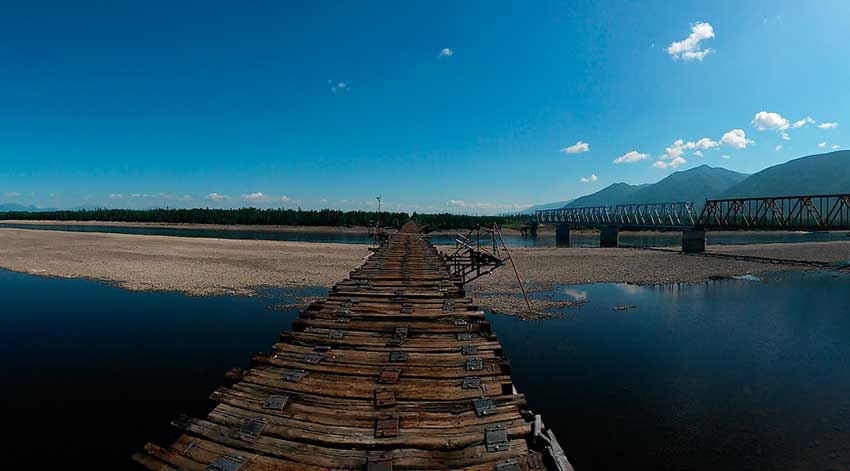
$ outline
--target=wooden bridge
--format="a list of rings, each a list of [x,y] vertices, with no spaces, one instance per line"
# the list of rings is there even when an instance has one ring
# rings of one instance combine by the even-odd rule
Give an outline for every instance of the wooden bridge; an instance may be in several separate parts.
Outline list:
[[[215,391],[210,398],[218,404],[205,418],[179,417],[171,424],[182,430],[182,435],[168,447],[149,444],[133,458],[150,470],[194,470],[225,471],[436,470],[490,471],[573,470],[552,432],[544,427],[541,417],[529,411],[524,395],[517,392],[510,378],[510,366],[482,311],[466,297],[459,276],[453,277],[448,264],[412,222],[385,242],[364,264],[332,289],[328,297],[304,310],[289,332],[283,333],[271,353],[255,356],[252,368],[228,372],[230,384]]]

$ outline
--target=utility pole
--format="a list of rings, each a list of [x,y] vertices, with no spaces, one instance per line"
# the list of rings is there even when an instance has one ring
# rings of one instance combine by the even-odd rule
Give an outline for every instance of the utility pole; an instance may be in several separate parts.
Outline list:
[[[381,210],[381,203],[382,197],[383,196],[379,195],[377,197],[376,195],[377,205],[377,211],[380,212]]]

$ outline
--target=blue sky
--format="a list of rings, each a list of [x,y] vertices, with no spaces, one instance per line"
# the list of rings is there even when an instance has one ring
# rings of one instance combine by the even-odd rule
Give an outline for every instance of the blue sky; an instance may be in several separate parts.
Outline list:
[[[5,6],[0,25],[0,202],[56,207],[257,206],[371,208],[378,193],[389,210],[495,213],[580,196],[615,182],[652,183],[675,171],[705,164],[749,172],[802,156],[850,146],[850,3],[845,1],[599,2],[224,2],[210,1],[23,2]]]

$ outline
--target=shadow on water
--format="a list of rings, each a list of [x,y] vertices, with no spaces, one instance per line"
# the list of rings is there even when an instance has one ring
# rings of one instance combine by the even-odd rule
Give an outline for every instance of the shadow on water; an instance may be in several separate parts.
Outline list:
[[[562,298],[587,302],[582,307],[565,309],[566,318],[539,322],[524,322],[507,316],[489,315],[511,361],[514,381],[533,407],[558,434],[577,470],[624,469],[712,470],[721,469],[850,469],[850,284],[850,275],[814,272],[769,276],[760,282],[746,278],[715,281],[703,284],[647,287],[619,284],[564,286],[549,294]],[[638,306],[617,311],[617,306]]]
[[[204,414],[213,404],[205,398],[223,382],[223,374],[232,367],[245,367],[253,354],[271,347],[279,332],[287,330],[298,312],[269,310],[267,305],[286,299],[286,292],[271,291],[261,298],[229,297],[194,298],[175,293],[150,293],[130,292],[91,281],[41,278],[0,270],[0,297],[3,301],[0,322],[0,402],[7,429],[2,460],[4,467],[14,463],[34,470],[53,465],[99,469],[138,469],[128,458],[149,440],[164,444],[175,438],[178,433],[167,424],[180,413]]]

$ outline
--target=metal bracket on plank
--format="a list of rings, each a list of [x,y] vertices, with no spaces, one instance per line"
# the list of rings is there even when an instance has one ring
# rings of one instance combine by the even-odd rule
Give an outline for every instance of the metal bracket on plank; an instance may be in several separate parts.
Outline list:
[[[490,453],[504,451],[508,449],[508,438],[507,431],[504,425],[495,425],[497,426],[487,428],[485,432],[485,447],[487,452]]]
[[[520,465],[519,461],[515,459],[511,459],[504,462],[495,464],[493,469],[496,471],[522,471],[522,467]]]
[[[382,455],[369,455],[367,458],[367,464],[366,471],[393,471],[393,460],[391,456],[380,454]]]
[[[289,399],[289,396],[275,395],[269,395],[264,401],[261,408],[268,410],[282,411],[286,405]]]
[[[400,312],[403,314],[412,314],[414,310],[414,306],[411,304],[407,303],[403,303]]]
[[[234,438],[236,438],[247,441],[255,441],[262,432],[266,424],[266,419],[263,417],[255,417],[253,418],[245,418],[240,426],[239,430],[235,434]]]
[[[338,317],[336,320],[337,323],[346,323],[350,322],[350,318],[348,317]]]
[[[408,361],[409,357],[408,353],[399,351],[395,351],[390,353],[389,357],[389,361],[392,362],[404,362]]]
[[[473,346],[463,346],[462,348],[461,346],[461,351],[462,355],[477,355],[478,351],[477,347]]]
[[[344,331],[340,330],[330,330],[327,336],[331,339],[342,339],[344,336]]]
[[[388,389],[376,389],[375,392],[375,403],[376,407],[391,407],[396,405],[396,400],[395,395],[393,391]]]
[[[400,375],[401,370],[397,368],[388,368],[382,370],[378,379],[378,382],[382,384],[393,384],[397,383]]]
[[[238,471],[242,466],[248,462],[248,458],[237,455],[229,455],[223,456],[210,463],[206,468],[206,471]]]
[[[471,377],[463,377],[462,389],[477,389],[481,386],[480,377],[469,376]]]
[[[496,407],[495,403],[492,399],[484,397],[485,398],[475,399],[472,402],[473,407],[477,416],[481,417],[490,414],[492,410]]]
[[[472,358],[466,361],[466,371],[480,371],[484,369],[483,359],[479,358]]]
[[[308,372],[303,370],[285,370],[281,372],[282,379],[292,382],[298,382],[302,380],[306,375],[307,377]]]
[[[454,321],[454,325],[457,326],[464,326],[468,325],[468,321],[466,319],[462,318],[456,318]]]
[[[391,415],[378,419],[376,423],[375,434],[375,438],[385,438],[398,436],[399,428],[399,419],[397,415]]]
[[[468,332],[460,332],[462,333],[457,333],[456,337],[458,341],[467,341],[472,340],[473,337],[472,333]]]
[[[454,311],[455,309],[455,301],[452,299],[446,299],[448,300],[444,300],[442,309],[445,311]]]
[[[324,357],[324,355],[325,354],[313,352],[315,353],[309,353],[304,355],[304,361],[308,364],[319,364]]]
[[[401,327],[396,327],[394,330],[394,340],[401,342],[407,339],[409,331],[408,327],[403,327],[399,326]]]

